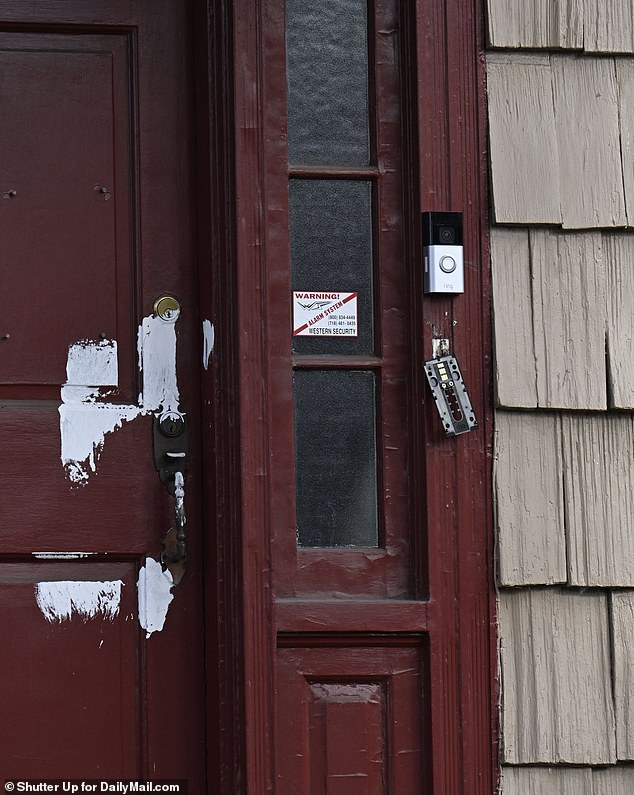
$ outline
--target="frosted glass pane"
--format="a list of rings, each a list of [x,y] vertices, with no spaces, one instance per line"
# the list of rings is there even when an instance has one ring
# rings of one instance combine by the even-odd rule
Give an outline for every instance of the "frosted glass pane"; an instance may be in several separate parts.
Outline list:
[[[297,164],[316,165],[368,165],[370,152],[368,112],[368,67],[367,0],[286,0],[286,12],[289,162]]]
[[[295,431],[297,486],[297,540],[301,547],[378,547],[375,373],[363,371],[301,370],[294,373],[295,399]]]

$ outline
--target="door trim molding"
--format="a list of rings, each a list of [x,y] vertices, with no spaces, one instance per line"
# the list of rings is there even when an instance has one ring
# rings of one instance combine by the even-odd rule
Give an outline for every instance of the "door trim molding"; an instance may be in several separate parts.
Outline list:
[[[203,537],[205,598],[207,754],[208,791],[245,792],[245,686],[242,591],[243,571],[240,400],[239,338],[236,264],[239,258],[236,249],[236,178],[234,134],[233,15],[231,0],[194,0],[196,145],[198,182],[198,275],[200,324],[207,319],[213,324],[215,343],[201,381],[201,450],[203,489]]]

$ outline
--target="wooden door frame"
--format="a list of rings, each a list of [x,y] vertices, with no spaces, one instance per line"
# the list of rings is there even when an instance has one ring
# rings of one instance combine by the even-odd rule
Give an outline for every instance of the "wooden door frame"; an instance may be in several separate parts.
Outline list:
[[[280,113],[274,99],[266,95],[265,71],[271,66],[266,33],[283,23],[283,7],[260,0],[199,0],[195,3],[197,46],[197,125],[201,317],[214,322],[217,342],[202,395],[204,481],[209,785],[248,795],[274,791],[273,704],[275,633],[271,577],[270,438],[274,410],[265,386],[280,365],[270,355],[264,333],[269,299],[284,300],[267,267],[286,234],[287,217],[269,198],[272,175],[287,172],[276,143],[266,140],[267,116]],[[417,525],[428,533],[427,555],[420,555],[423,578],[429,581],[428,625],[442,641],[431,646],[430,755],[435,795],[492,795],[497,765],[495,596],[493,582],[491,471],[493,422],[484,73],[484,13],[481,0],[417,0],[410,4],[401,1],[406,54],[412,78],[404,89],[405,168],[417,176],[405,203],[409,259],[420,262],[419,213],[425,210],[464,210],[467,293],[458,298],[419,298],[421,281],[414,275],[412,312],[419,330],[411,378],[419,395],[424,395],[421,362],[431,357],[431,337],[447,337],[462,364],[481,429],[457,440],[445,440],[429,405],[417,411],[420,481],[428,486],[416,504]]]
[[[240,396],[236,264],[235,154],[233,96],[233,26],[231,0],[194,0],[196,154],[198,181],[198,271],[201,320],[211,320],[218,344],[214,346],[201,387],[201,440],[203,519],[201,530],[203,538],[205,600],[207,753],[208,791],[245,792],[245,728],[242,595],[242,544]]]

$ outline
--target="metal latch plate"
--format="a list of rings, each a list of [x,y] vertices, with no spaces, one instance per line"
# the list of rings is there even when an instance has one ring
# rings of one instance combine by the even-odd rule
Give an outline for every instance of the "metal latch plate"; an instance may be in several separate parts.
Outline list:
[[[424,368],[428,383],[432,392],[438,412],[441,418],[445,432],[449,436],[456,436],[476,429],[478,425],[460,370],[457,360],[454,356],[449,355],[425,362]]]

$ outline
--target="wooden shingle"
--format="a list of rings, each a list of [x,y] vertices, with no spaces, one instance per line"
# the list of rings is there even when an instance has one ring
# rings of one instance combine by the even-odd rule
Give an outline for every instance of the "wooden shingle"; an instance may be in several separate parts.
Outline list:
[[[634,227],[634,58],[629,57],[615,59],[618,88],[619,112],[622,160],[622,167],[628,224]]]
[[[555,117],[558,140],[561,202],[563,227],[573,229],[623,226],[627,224],[621,162],[618,100],[614,59],[569,55],[553,55],[551,60]]]
[[[632,795],[634,792],[634,768],[620,765],[616,767],[593,771],[593,795]]]
[[[634,409],[634,363],[632,356],[634,333],[634,233],[628,232],[603,234],[603,248],[607,279],[606,311],[607,319],[608,372],[610,403],[615,408]]]
[[[550,230],[532,230],[530,239],[533,281],[533,306],[538,399],[539,406],[546,408],[590,409],[605,409],[607,405],[605,355],[605,269],[602,253],[602,239],[600,233],[586,233],[566,234]]]
[[[607,596],[602,593],[578,593],[552,588],[502,591],[499,595],[498,611],[502,683],[503,761],[512,764],[544,763],[549,764],[566,763],[587,765],[616,763],[615,722],[612,695]]]
[[[548,56],[502,55],[490,54],[488,60],[488,94],[492,188],[495,219],[498,223],[528,224],[537,223],[559,224],[561,220],[559,174],[559,160],[552,94],[550,62]]]
[[[495,371],[497,405],[508,407],[535,408],[537,404],[537,396],[532,314],[530,262],[528,230],[493,227],[491,231],[491,258],[494,320],[496,347],[496,362]]]
[[[614,670],[614,684],[617,736],[617,757],[623,760],[634,760],[634,591],[619,591],[611,594],[611,606]],[[630,792],[634,792],[634,781]]]
[[[613,53],[634,53],[634,6],[627,0],[584,0],[584,49],[588,52]]]
[[[496,417],[494,478],[498,553],[498,581],[500,585],[554,584],[566,582],[566,571],[561,438],[560,417],[548,414],[498,411]]]
[[[569,572],[568,580],[571,585],[588,586],[634,586],[634,424],[630,415],[566,415],[562,417],[566,527]]]
[[[569,768],[539,767],[503,767],[501,772],[500,795],[593,795],[592,784],[592,772],[590,768],[581,769]]]
[[[583,0],[533,0],[529,3],[524,0],[488,0],[488,30],[489,42],[492,47],[515,48],[581,48],[583,44]]]

